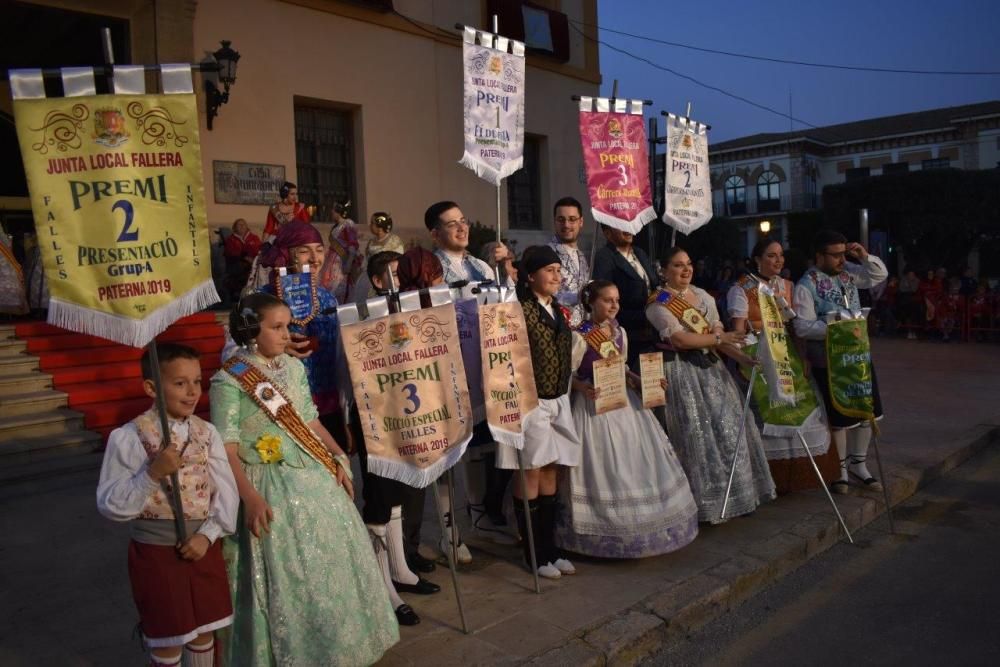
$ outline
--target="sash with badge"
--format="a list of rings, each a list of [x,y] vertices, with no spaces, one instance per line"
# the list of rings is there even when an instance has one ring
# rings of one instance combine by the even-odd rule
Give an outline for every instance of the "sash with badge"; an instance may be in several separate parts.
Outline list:
[[[662,289],[650,297],[649,303],[658,303],[670,312],[692,333],[701,334],[710,333],[710,326],[704,315],[681,297],[666,290]]]
[[[577,330],[590,348],[596,352],[601,358],[593,362],[593,385],[600,390],[595,402],[595,414],[602,414],[628,406],[625,358],[615,341],[600,327],[589,321],[585,321]]]
[[[223,365],[223,369],[236,380],[244,391],[267,416],[288,435],[312,458],[323,465],[336,478],[338,464],[333,455],[307,424],[291,402],[283,389],[250,361],[244,357],[238,355],[231,358]]]

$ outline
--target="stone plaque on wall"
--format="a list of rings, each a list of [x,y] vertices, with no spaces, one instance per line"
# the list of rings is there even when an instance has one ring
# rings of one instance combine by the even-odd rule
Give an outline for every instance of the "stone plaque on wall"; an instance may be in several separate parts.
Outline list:
[[[265,205],[277,201],[279,189],[285,181],[285,166],[214,160],[213,165],[214,198],[216,203],[228,204]]]

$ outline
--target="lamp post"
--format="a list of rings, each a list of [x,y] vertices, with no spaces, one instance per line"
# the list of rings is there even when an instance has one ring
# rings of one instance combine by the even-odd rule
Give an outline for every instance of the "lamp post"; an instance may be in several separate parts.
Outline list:
[[[230,48],[230,40],[222,40],[220,49],[214,52],[213,56],[217,64],[218,81],[224,86],[221,92],[213,81],[206,79],[204,83],[206,96],[207,126],[208,130],[213,130],[213,118],[218,115],[219,108],[228,102],[230,87],[235,83],[236,77],[237,64],[240,58],[240,53]]]
[[[764,220],[759,223],[759,228],[761,233],[765,235],[769,233],[771,229],[771,224],[769,220]]]

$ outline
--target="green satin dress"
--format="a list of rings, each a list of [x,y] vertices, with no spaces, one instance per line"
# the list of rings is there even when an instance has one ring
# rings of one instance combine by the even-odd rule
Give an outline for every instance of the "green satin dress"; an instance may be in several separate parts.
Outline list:
[[[366,529],[351,499],[324,466],[313,459],[248,397],[235,378],[222,369],[212,379],[210,393],[212,420],[226,442],[239,442],[239,459],[249,480],[274,511],[270,532],[258,540],[245,528],[242,505],[236,534],[225,539],[224,550],[233,601],[234,621],[222,638],[227,663],[236,666],[307,665],[371,665],[399,639],[398,625]],[[254,364],[283,390],[307,423],[317,417],[303,365],[296,359],[283,355],[276,370],[264,368],[258,357]],[[260,437],[270,435],[280,438],[281,461],[264,463],[257,446]]]

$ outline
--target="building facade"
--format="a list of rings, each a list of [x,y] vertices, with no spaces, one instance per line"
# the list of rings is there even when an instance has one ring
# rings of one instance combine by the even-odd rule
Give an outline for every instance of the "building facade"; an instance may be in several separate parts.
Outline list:
[[[744,229],[748,253],[756,241],[763,222],[769,223],[772,234],[787,240],[789,213],[819,209],[822,205],[822,193],[825,186],[871,176],[910,171],[946,168],[989,169],[1000,167],[1000,100],[976,104],[931,110],[785,133],[760,134],[721,142],[710,150],[714,215],[734,218]]]
[[[40,0],[12,4],[9,32],[44,20],[54,27],[52,44],[39,43],[9,60],[13,66],[51,67],[102,63],[97,26],[112,25],[117,63],[205,62],[225,39],[240,53],[236,84],[208,130],[202,81],[197,79],[207,220],[212,227],[227,227],[242,217],[259,233],[282,178],[298,184],[301,202],[315,207],[315,221],[327,223],[334,203],[351,202],[350,217],[363,223],[373,211],[389,211],[404,241],[428,241],[422,215],[428,205],[443,198],[458,201],[469,219],[493,227],[497,218],[497,190],[457,163],[463,151],[461,38],[456,23],[486,28],[497,13],[500,33],[527,42],[525,168],[506,180],[500,194],[500,219],[520,247],[545,240],[551,232],[551,204],[564,194],[587,201],[573,95],[597,95],[600,82],[597,46],[568,24],[597,25],[596,0],[201,0]],[[24,193],[7,188],[0,201],[4,210],[30,209]],[[0,112],[10,115],[10,91],[0,91]],[[21,49],[21,44],[8,44],[7,50]]]

